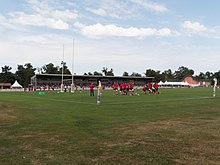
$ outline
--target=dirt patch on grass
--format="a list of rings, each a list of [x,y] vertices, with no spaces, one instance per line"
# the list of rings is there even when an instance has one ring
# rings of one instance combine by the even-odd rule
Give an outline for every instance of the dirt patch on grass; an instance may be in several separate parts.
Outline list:
[[[114,135],[118,135],[117,140],[108,141],[103,144],[107,148],[107,151],[112,152],[119,149],[127,151],[123,153],[126,155],[128,152],[130,156],[127,157],[128,161],[135,160],[137,164],[144,164],[144,162],[148,162],[152,163],[155,161],[160,163],[193,164],[220,164],[220,123],[220,119],[216,117],[217,118],[197,118],[179,119],[166,121],[162,121],[147,123],[138,123],[140,124],[122,126],[118,128],[106,133],[109,136]],[[116,159],[120,159],[115,155],[114,155]],[[118,155],[124,155],[122,153]]]
[[[0,102],[0,121],[3,121],[4,122],[8,120],[15,119],[16,117],[16,115],[12,107],[13,106],[11,106],[7,104],[3,103]]]
[[[201,117],[181,118],[177,119],[151,122],[143,122],[120,125],[112,129],[104,130],[100,129],[98,134],[91,134],[91,131],[84,130],[78,133],[82,133],[82,138],[78,137],[78,139],[74,133],[69,133],[74,130],[63,130],[55,129],[51,130],[43,128],[34,130],[30,126],[25,129],[18,131],[16,135],[13,135],[6,137],[10,140],[18,143],[16,150],[13,148],[12,152],[19,151],[19,154],[15,153],[16,157],[22,157],[21,164],[26,160],[31,164],[99,164],[133,164],[137,165],[146,164],[188,164],[192,165],[197,164],[220,164],[220,119],[217,115],[216,117]],[[10,106],[6,106],[4,111],[10,110]],[[5,155],[7,150],[5,146]],[[83,137],[85,134],[86,138]],[[12,159],[18,161],[14,158]]]

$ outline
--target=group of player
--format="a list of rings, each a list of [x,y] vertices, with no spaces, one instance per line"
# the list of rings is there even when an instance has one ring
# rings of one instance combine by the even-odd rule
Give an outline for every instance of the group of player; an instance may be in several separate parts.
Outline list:
[[[125,83],[117,84],[119,83],[114,83],[112,87],[114,91],[114,94],[117,96],[119,91],[121,95],[133,95],[135,94],[134,87],[134,83],[132,82],[127,82],[129,83],[123,82]],[[143,86],[143,90],[145,94],[149,93],[150,94],[159,94],[159,87],[158,83],[153,83],[149,81],[148,83],[147,81],[147,84]]]
[[[123,82],[125,83],[117,84],[119,83],[114,83],[113,86],[113,88],[115,95],[118,95],[118,89],[120,89],[120,94],[123,95],[134,95],[134,86],[133,82],[128,82],[130,83]]]
[[[148,82],[147,84],[143,86],[143,90],[146,95],[148,91],[149,94],[160,94],[159,90],[159,86],[157,82],[153,83],[149,81]]]

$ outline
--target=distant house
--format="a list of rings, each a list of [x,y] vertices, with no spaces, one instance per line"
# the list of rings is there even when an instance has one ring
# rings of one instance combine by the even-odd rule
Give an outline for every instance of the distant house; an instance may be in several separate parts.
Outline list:
[[[11,83],[0,83],[0,89],[9,89],[11,87]]]
[[[201,85],[202,84],[198,81],[192,79],[194,78],[190,77],[186,77],[181,81],[183,82],[187,82],[188,83],[190,87],[196,87]]]
[[[207,87],[211,86],[211,83],[206,81],[202,81],[204,82],[200,82],[200,85],[204,87]]]

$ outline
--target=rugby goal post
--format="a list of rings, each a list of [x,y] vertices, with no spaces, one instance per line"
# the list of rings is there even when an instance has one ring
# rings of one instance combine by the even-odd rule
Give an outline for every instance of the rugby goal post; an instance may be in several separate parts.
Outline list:
[[[213,92],[213,97],[217,96],[216,95],[216,90],[217,82],[217,78],[214,78],[213,81],[214,81]]]

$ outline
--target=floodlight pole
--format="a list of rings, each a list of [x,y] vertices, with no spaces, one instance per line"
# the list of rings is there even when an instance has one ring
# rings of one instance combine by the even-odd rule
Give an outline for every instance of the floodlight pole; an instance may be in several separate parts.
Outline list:
[[[71,93],[74,93],[74,38],[73,40],[73,47],[72,58],[71,62],[72,60],[72,80],[71,89]]]
[[[63,46],[63,59],[61,63],[62,67],[62,74],[61,87],[61,92],[64,92],[64,89],[63,78],[64,64],[65,64],[64,59],[64,44]]]

